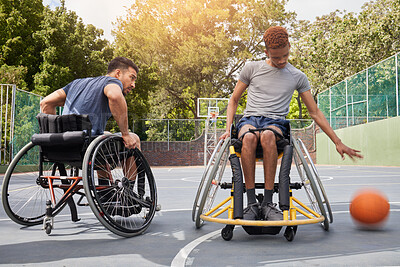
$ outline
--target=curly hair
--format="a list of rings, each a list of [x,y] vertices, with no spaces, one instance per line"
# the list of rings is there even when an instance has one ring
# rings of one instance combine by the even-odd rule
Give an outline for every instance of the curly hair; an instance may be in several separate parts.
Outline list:
[[[284,28],[280,26],[272,26],[265,31],[263,38],[264,41],[267,49],[272,49],[281,48],[285,47],[289,43],[287,30]]]

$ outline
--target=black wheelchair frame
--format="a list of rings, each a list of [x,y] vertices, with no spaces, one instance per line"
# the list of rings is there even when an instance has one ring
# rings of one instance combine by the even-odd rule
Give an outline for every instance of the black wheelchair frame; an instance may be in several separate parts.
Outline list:
[[[59,116],[55,115],[38,114],[40,133],[32,136],[31,142],[21,149],[11,162],[5,174],[2,189],[2,202],[7,215],[15,222],[26,226],[30,226],[43,224],[43,228],[49,235],[54,227],[54,217],[58,214],[68,205],[71,213],[71,220],[75,222],[79,220],[76,206],[89,206],[96,217],[108,230],[120,236],[130,237],[143,233],[149,226],[157,209],[157,192],[155,180],[149,165],[142,153],[137,149],[126,149],[121,136],[110,134],[95,137],[91,136],[91,124],[88,116],[75,114]],[[76,204],[74,196],[80,196]]]
[[[288,241],[292,241],[297,231],[297,225],[320,223],[325,231],[329,231],[329,223],[333,222],[332,211],[320,178],[316,168],[303,142],[299,139],[294,139],[291,133],[279,146],[282,153],[281,165],[278,176],[280,181],[274,185],[274,192],[279,194],[279,206],[283,213],[283,221],[243,220],[243,195],[245,188],[238,151],[239,147],[234,145],[238,142],[236,130],[232,126],[231,131],[232,136],[220,141],[212,154],[199,185],[193,206],[192,218],[197,228],[203,227],[204,221],[226,224],[221,233],[222,238],[227,241],[232,238],[235,225],[241,225],[249,235],[266,234],[278,234],[283,226],[287,226],[284,235]],[[231,190],[231,195],[220,203],[213,207],[213,203],[219,188]],[[298,190],[304,188],[309,201],[308,206],[293,196],[293,190]],[[221,182],[229,158],[232,171],[232,182]],[[300,182],[291,183],[290,173],[293,159],[300,177]],[[256,189],[264,189],[264,183],[256,183]],[[263,195],[258,193],[257,200],[262,203]],[[251,131],[261,131],[267,129],[254,129]],[[258,157],[263,152],[258,149]],[[300,217],[296,216],[299,212]]]

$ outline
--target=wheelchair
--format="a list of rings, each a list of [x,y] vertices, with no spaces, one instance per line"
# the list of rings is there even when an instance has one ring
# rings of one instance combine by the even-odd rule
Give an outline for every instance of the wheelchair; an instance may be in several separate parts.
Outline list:
[[[237,135],[236,128],[231,126],[231,136],[224,140],[220,140],[212,154],[204,171],[195,198],[192,211],[192,219],[195,223],[196,228],[202,227],[205,221],[226,224],[221,233],[222,238],[227,241],[232,239],[235,225],[241,225],[249,235],[257,235],[264,234],[277,235],[285,226],[284,236],[287,241],[293,241],[296,234],[298,225],[313,224],[321,224],[325,231],[329,231],[329,224],[333,222],[333,216],[327,196],[316,168],[305,145],[299,138],[295,139],[291,133],[284,137],[277,132],[272,130],[278,138],[277,147],[281,163],[278,178],[279,182],[274,184],[274,193],[279,193],[279,206],[283,213],[283,220],[279,221],[249,220],[243,220],[243,196],[245,189],[240,161],[241,142]],[[231,190],[231,195],[218,204],[213,206],[219,188]],[[291,182],[290,173],[293,159],[300,178],[299,182]],[[293,195],[293,190],[299,190],[304,189],[308,204],[304,203]],[[229,160],[232,173],[231,182],[223,182],[222,179]],[[262,147],[258,143],[256,154],[257,161],[262,158]],[[264,189],[264,183],[255,183],[256,189]],[[251,129],[250,132],[269,130],[267,127],[263,129]],[[258,194],[257,199],[260,204],[263,198],[263,194]],[[240,117],[236,116],[234,121],[238,121]]]
[[[54,217],[58,214],[68,205],[71,215],[71,220],[75,222],[79,221],[77,206],[89,206],[96,217],[103,226],[115,234],[124,237],[131,237],[143,233],[149,226],[157,209],[157,193],[156,184],[150,166],[141,152],[137,149],[127,149],[124,145],[122,137],[114,134],[106,134],[98,136],[91,136],[91,124],[88,115],[49,115],[40,113],[37,117],[39,123],[40,133],[32,136],[31,141],[20,150],[10,164],[5,174],[2,186],[2,201],[6,214],[15,222],[25,226],[42,225],[45,232],[49,235],[54,227]],[[75,195],[79,199],[75,202]]]

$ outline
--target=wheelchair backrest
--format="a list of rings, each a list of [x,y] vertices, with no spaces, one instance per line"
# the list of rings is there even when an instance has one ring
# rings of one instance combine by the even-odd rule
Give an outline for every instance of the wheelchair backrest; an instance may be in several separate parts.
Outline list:
[[[75,114],[63,115],[53,115],[49,114],[39,113],[36,117],[38,120],[40,133],[61,133],[69,131],[88,131],[90,134],[92,126],[88,115],[79,115]]]
[[[88,115],[78,115],[74,114],[66,115],[54,115],[39,113],[37,117],[39,124],[40,134],[34,134],[31,139],[32,143],[40,146],[42,155],[45,161],[50,161],[70,164],[76,166],[80,166],[83,159],[84,153],[91,139],[91,123]]]

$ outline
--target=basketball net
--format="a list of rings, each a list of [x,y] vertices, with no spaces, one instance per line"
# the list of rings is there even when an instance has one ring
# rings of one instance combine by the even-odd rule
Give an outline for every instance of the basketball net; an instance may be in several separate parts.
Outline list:
[[[212,121],[216,121],[216,119],[219,114],[217,111],[213,111],[209,113],[210,117],[210,118]]]

